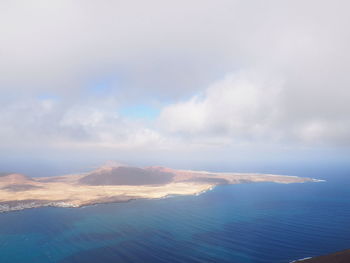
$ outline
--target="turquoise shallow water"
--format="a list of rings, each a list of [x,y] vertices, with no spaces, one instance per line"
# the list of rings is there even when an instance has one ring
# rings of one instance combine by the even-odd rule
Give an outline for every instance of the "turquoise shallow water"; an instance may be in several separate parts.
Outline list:
[[[327,179],[327,183],[311,183],[286,185],[269,183],[222,186],[199,196],[185,196],[156,200],[137,200],[125,203],[99,205],[81,208],[43,208],[0,214],[0,263],[32,262],[39,263],[55,262],[59,263],[84,262],[217,262],[260,263],[289,262],[294,259],[322,254],[350,247],[350,178],[348,172],[343,171],[336,174],[324,174],[320,176]]]

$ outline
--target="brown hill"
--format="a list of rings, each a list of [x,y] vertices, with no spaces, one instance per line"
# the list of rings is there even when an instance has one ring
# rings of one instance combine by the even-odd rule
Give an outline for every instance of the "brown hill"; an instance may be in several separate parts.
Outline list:
[[[80,184],[99,186],[100,185],[140,185],[163,184],[170,183],[174,175],[173,173],[163,171],[159,169],[148,167],[150,168],[142,168],[123,166],[119,166],[117,167],[107,167],[98,169],[81,178],[79,181]]]

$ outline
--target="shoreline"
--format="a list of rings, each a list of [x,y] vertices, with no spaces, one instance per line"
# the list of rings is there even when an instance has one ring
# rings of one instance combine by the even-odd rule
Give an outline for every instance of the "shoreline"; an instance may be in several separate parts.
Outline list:
[[[203,194],[214,189],[215,188],[221,185],[215,185],[196,193],[188,194],[169,194],[165,196],[157,198],[145,198],[141,197],[137,198],[133,198],[131,197],[124,200],[114,201],[109,201],[93,202],[80,205],[70,204],[72,203],[58,202],[50,202],[46,203],[42,200],[33,200],[27,204],[22,203],[14,207],[9,207],[8,205],[0,204],[0,214],[13,212],[31,209],[48,207],[57,208],[81,208],[98,205],[118,203],[126,203],[131,201],[140,200],[158,200],[165,199],[182,196],[198,196]]]

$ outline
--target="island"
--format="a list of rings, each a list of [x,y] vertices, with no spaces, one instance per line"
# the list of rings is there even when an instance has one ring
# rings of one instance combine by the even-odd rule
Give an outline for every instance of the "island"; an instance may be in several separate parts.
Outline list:
[[[223,173],[202,171],[180,170],[156,166],[141,168],[131,166],[112,164],[108,164],[98,168],[90,172],[85,173],[65,175],[52,177],[29,177],[22,174],[14,173],[0,173],[0,212],[5,212],[46,206],[63,207],[80,207],[94,204],[114,202],[123,202],[135,199],[154,199],[177,195],[197,195],[211,189],[217,185],[259,182],[292,183],[317,182],[316,179],[282,175],[250,173]]]

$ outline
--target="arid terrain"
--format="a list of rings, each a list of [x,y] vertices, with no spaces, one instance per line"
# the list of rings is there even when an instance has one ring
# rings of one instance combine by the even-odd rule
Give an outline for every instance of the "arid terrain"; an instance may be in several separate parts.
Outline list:
[[[161,198],[173,195],[189,195],[198,194],[208,190],[217,185],[257,182],[294,183],[312,182],[317,180],[309,178],[290,176],[267,174],[243,173],[221,173],[201,171],[179,170],[161,167],[152,167],[140,168],[128,166],[114,165],[106,165],[87,173],[67,175],[52,177],[28,177],[24,175],[15,173],[0,173],[0,212],[4,212],[44,206],[71,207],[79,207],[92,204],[112,202],[121,202],[134,199],[145,198],[149,199],[156,198]]]

